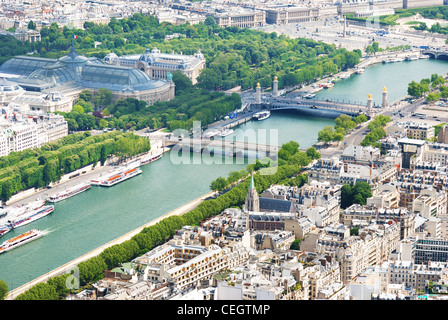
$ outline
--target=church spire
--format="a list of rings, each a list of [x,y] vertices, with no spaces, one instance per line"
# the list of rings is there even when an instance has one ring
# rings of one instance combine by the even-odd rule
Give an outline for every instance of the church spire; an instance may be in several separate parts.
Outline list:
[[[254,183],[253,175],[251,175],[251,179],[250,188],[251,190],[255,188]]]
[[[253,176],[252,174],[251,176],[251,180],[250,187],[247,193],[245,200],[245,207],[246,211],[251,212],[259,212],[259,199],[257,191],[255,187]]]

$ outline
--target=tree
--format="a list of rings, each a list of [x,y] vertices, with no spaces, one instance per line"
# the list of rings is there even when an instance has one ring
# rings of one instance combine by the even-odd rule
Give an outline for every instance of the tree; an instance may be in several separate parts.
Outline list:
[[[227,187],[227,182],[225,178],[221,177],[219,177],[210,183],[210,188],[212,191],[216,191],[220,192],[225,189],[226,185]]]
[[[173,77],[172,79],[175,85],[175,95],[178,95],[184,93],[191,92],[194,88],[190,79],[184,74],[181,71],[177,70],[172,73]]]
[[[423,93],[423,88],[422,84],[415,82],[417,81],[411,81],[413,82],[409,83],[407,91],[409,95],[413,96],[414,97],[420,97]]]
[[[290,247],[290,250],[300,250],[300,246],[301,240],[299,239],[295,239],[292,243]]]
[[[8,293],[9,289],[7,284],[4,280],[0,280],[0,300],[4,300],[6,297]]]
[[[213,17],[209,16],[205,19],[204,24],[208,26],[212,26],[212,27],[216,25],[216,21]]]
[[[335,119],[335,125],[334,127],[335,129],[342,128],[346,131],[345,132],[349,131],[355,128],[356,128],[356,124],[352,119],[350,116],[344,114]]]
[[[32,30],[36,30],[36,25],[31,19],[30,22],[28,24],[27,28]]]
[[[327,126],[318,132],[318,141],[322,141],[326,143],[327,143],[334,140],[335,132],[333,127],[331,126]]]
[[[361,204],[365,206],[367,198],[372,197],[371,187],[367,182],[363,181],[357,181],[355,185],[346,184],[342,186],[341,191],[341,208],[345,209],[355,203]]]
[[[359,115],[352,119],[356,124],[360,124],[366,122],[368,120],[366,115],[362,114]]]
[[[314,160],[315,159],[319,159],[321,158],[321,154],[317,151],[315,147],[309,147],[311,148],[307,149],[306,153],[309,158]]]
[[[101,107],[103,108],[109,106],[112,102],[112,92],[109,90],[104,88],[100,88],[94,98],[94,103],[96,107]]]
[[[85,101],[86,102],[91,102],[93,97],[93,95],[91,91],[87,89],[85,89],[81,91],[79,95],[79,99],[81,99]]]

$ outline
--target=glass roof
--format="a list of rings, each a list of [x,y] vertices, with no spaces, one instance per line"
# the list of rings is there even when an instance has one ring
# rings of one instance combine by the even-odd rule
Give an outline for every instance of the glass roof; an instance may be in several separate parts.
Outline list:
[[[129,85],[140,84],[147,83],[152,81],[149,76],[145,73],[139,70],[120,67],[116,66],[102,65],[85,65],[82,71],[81,80],[84,81],[100,82],[106,84],[106,83],[110,84]]]
[[[3,63],[0,67],[0,71],[2,72],[20,75],[29,75],[36,70],[48,66],[53,65],[57,60],[43,58],[29,57],[18,56],[10,59]]]
[[[73,73],[67,68],[61,65],[57,64],[50,67],[46,67],[39,70],[34,71],[29,77],[31,79],[37,79],[52,82],[62,83],[75,80]]]

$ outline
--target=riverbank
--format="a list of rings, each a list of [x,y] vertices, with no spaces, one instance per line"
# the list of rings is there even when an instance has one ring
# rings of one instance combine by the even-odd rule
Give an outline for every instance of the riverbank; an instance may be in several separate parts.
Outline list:
[[[370,66],[383,63],[384,60],[391,58],[404,58],[417,55],[421,58],[421,50],[409,50],[407,51],[389,52],[379,53],[369,56],[360,62],[352,68],[344,71],[339,72],[330,76],[323,78],[311,84],[292,91],[290,92],[298,92],[301,94],[313,94],[325,89],[322,86],[323,84],[328,83],[329,80],[335,78],[348,78],[354,74],[356,74],[358,70],[360,70]]]
[[[23,285],[9,292],[6,300],[12,300],[35,285],[44,282],[53,277],[58,276],[72,270],[80,263],[98,255],[106,249],[110,247],[121,243],[130,239],[134,236],[139,233],[145,228],[155,224],[164,219],[174,215],[182,215],[194,209],[203,201],[208,198],[216,195],[216,192],[209,192],[184,205],[141,226],[127,233],[120,237],[101,246],[96,249],[55,269]]]
[[[62,191],[82,183],[88,183],[93,179],[106,173],[116,168],[114,163],[117,159],[109,159],[102,167],[99,162],[95,166],[89,165],[67,174],[61,177],[61,179],[57,182],[52,183],[47,187],[39,189],[31,189],[25,190],[11,197],[11,199],[5,204],[9,206],[13,205],[18,206],[29,203],[35,200],[46,199],[51,195]],[[128,160],[131,161],[137,158],[148,155],[154,155],[159,152],[164,153],[170,150],[167,148],[163,148],[160,141],[153,139],[151,142],[151,150],[144,154],[138,155]]]

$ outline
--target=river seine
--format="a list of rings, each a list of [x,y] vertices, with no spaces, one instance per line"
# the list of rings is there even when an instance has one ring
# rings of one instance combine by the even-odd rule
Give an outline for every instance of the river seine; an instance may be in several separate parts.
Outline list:
[[[32,229],[48,230],[49,234],[35,241],[0,255],[0,279],[6,281],[10,291],[146,223],[187,203],[208,192],[210,182],[220,176],[226,177],[230,171],[239,170],[246,167],[247,163],[222,161],[222,164],[185,164],[174,164],[167,152],[160,160],[142,167],[143,174],[109,188],[105,188],[94,186],[88,191],[66,200],[55,204],[55,211],[48,216],[30,224],[12,231],[0,239],[1,242]],[[387,86],[390,103],[406,95],[407,85],[410,81],[428,77],[433,73],[447,74],[448,63],[444,61],[426,59],[417,61],[378,65],[367,68],[363,75],[354,75],[337,83],[333,88],[319,92],[316,98],[325,98],[366,102],[368,93],[371,93],[376,104],[381,104],[382,87]],[[297,141],[304,150],[317,142],[317,132],[325,126],[335,124],[332,119],[305,116],[292,112],[273,113],[270,118],[263,121],[251,121],[238,127],[234,134],[225,138],[241,141],[244,130],[265,131],[267,136],[266,144],[282,144],[291,140]],[[276,130],[275,135],[271,134],[271,129]]]

